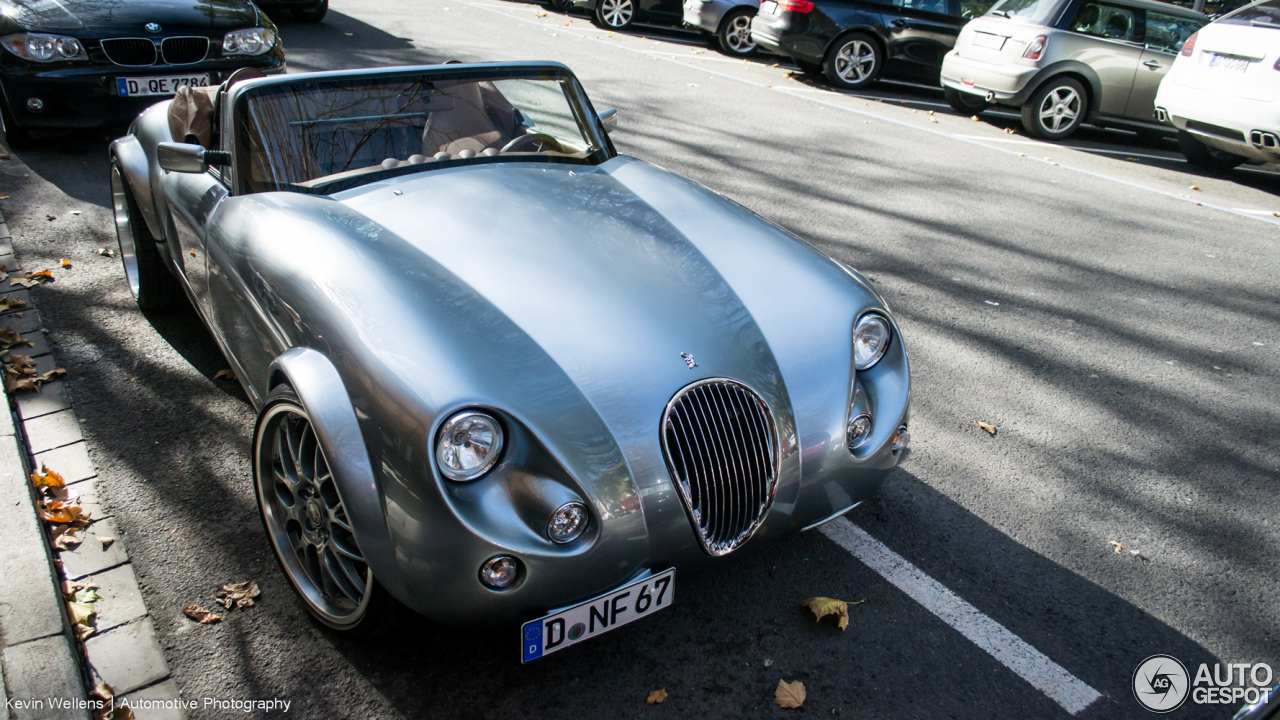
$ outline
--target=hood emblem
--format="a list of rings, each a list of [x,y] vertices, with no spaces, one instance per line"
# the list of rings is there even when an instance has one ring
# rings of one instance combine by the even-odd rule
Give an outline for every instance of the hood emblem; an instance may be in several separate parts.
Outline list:
[[[695,360],[694,356],[689,353],[683,352],[679,354],[686,364],[689,369],[692,369],[698,366],[698,364]]]
[[[154,22],[144,24],[144,29],[152,33],[159,33],[162,29],[160,25]]]

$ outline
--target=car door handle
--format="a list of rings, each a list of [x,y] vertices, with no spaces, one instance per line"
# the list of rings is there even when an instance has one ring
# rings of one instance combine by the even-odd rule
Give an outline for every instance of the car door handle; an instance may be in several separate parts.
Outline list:
[[[1149,60],[1141,63],[1150,69],[1155,70],[1159,69],[1163,67],[1158,61],[1153,60]]]

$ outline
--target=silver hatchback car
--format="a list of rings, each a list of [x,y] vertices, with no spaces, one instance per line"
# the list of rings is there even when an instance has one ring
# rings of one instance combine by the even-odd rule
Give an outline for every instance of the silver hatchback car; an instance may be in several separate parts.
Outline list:
[[[976,114],[992,104],[1021,107],[1022,124],[1030,135],[1051,140],[1066,139],[1084,123],[1118,127],[1157,135],[1171,132],[1156,121],[1153,100],[1161,82],[1187,38],[1209,21],[1200,12],[1153,0],[1003,0],[963,28],[954,48],[944,59],[940,78],[948,101],[959,113]]]

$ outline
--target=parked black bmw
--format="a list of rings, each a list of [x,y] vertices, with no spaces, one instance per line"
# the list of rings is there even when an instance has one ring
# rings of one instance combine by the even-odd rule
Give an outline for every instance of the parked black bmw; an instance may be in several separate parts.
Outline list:
[[[751,26],[751,38],[764,49],[790,57],[803,69],[810,72],[823,72],[829,81],[837,86],[852,89],[864,87],[883,76],[937,85],[943,56],[952,48],[961,27],[970,19],[984,14],[994,0],[774,0],[764,0]]]
[[[29,140],[31,130],[98,127],[127,121],[158,100],[174,94],[179,86],[217,84],[239,67],[254,67],[266,73],[285,72],[285,56],[274,25],[250,0],[4,0],[0,19],[0,117],[10,146]]]

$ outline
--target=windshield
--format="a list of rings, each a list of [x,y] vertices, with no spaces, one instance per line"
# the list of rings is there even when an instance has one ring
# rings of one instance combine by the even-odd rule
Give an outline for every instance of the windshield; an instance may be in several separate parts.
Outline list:
[[[1249,25],[1272,28],[1280,28],[1280,0],[1264,0],[1241,9],[1219,20],[1220,23],[1238,25]]]
[[[990,9],[987,14],[1014,19],[1032,24],[1047,25],[1056,19],[1062,0],[1001,0]]]
[[[584,99],[573,77],[523,69],[525,76],[468,73],[379,76],[314,80],[249,90],[238,105],[240,157],[239,167],[249,192],[282,191],[331,192],[393,175],[471,163],[520,161],[596,163],[608,158],[588,121]]]

